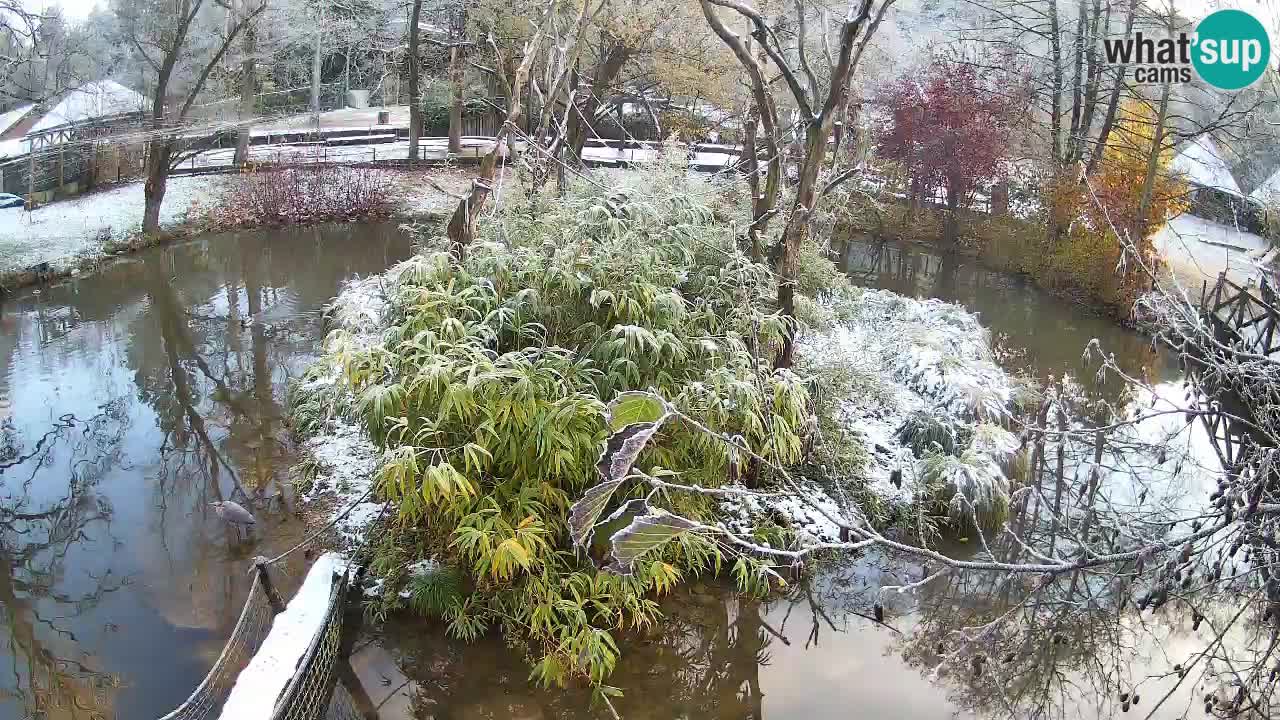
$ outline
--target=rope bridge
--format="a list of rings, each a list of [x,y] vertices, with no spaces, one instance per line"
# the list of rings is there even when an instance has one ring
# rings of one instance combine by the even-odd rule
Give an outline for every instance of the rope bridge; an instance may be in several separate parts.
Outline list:
[[[1276,289],[1266,277],[1257,286],[1242,286],[1230,281],[1223,272],[1211,290],[1206,284],[1201,292],[1200,313],[1212,333],[1214,344],[1196,342],[1188,361],[1187,371],[1206,379],[1206,386],[1223,411],[1200,415],[1224,468],[1231,474],[1238,474],[1254,461],[1258,447],[1268,447],[1273,442],[1264,434],[1251,429],[1265,424],[1256,415],[1257,409],[1244,398],[1258,395],[1259,388],[1250,386],[1250,378],[1215,371],[1215,361],[1220,358],[1242,354],[1258,358],[1280,359],[1280,300]],[[1248,423],[1234,421],[1232,417],[1246,419]]]
[[[318,558],[295,596],[286,607],[272,584],[265,559],[256,560],[252,581],[242,612],[222,652],[209,673],[185,702],[159,720],[373,720],[368,708],[362,711],[355,695],[363,696],[363,690],[339,681],[339,677],[354,677],[341,671],[347,664],[356,623],[343,623],[351,576],[357,572],[342,556],[330,552]]]

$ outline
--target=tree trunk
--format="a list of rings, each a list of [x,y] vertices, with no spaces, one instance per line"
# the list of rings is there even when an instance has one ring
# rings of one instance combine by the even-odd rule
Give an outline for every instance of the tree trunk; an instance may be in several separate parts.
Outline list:
[[[949,186],[946,188],[947,194],[947,217],[944,229],[945,242],[954,243],[958,236],[958,215],[961,193],[958,189]]]
[[[1146,237],[1150,208],[1156,177],[1159,170],[1159,159],[1161,154],[1170,101],[1171,87],[1170,83],[1165,83],[1162,90],[1152,147],[1149,152],[1146,172],[1135,225],[1132,229],[1132,240],[1136,245],[1141,239]]]
[[[764,262],[765,256],[761,225],[764,224],[762,209],[765,199],[760,190],[760,169],[756,143],[756,135],[759,112],[754,102],[743,126],[743,158],[746,168],[748,184],[752,195],[752,223],[748,230],[748,235],[751,257],[754,262],[760,263]]]
[[[782,237],[778,265],[778,307],[783,316],[794,322],[795,315],[794,293],[798,272],[799,252],[808,232],[809,218],[817,198],[817,179],[825,158],[826,144],[830,129],[830,122],[811,121],[806,130],[804,157],[796,190],[796,198]],[[775,364],[776,368],[790,368],[794,361],[795,329],[793,325],[784,335],[783,344]]]
[[[523,113],[521,98],[533,61],[551,17],[552,5],[549,4],[534,32],[524,46],[522,59],[513,74],[507,115],[495,138],[493,147],[482,161],[479,174],[473,181],[469,195],[460,200],[445,230],[453,252],[460,259],[464,258],[468,247],[474,239],[476,221],[491,192],[504,139],[512,128],[517,128]],[[416,5],[422,0],[415,0]]]
[[[451,91],[451,100],[449,122],[448,148],[450,153],[457,154],[461,152],[461,139],[463,111],[464,68],[463,49],[456,43],[450,47],[449,76]]]
[[[245,28],[242,43],[241,80],[241,91],[239,115],[242,124],[237,133],[237,139],[233,162],[236,167],[243,167],[248,160],[251,126],[249,121],[253,118],[255,107],[256,65],[254,55],[256,51],[256,32],[251,24]]]
[[[1053,156],[1053,164],[1056,174],[1059,169],[1062,160],[1061,109],[1064,75],[1059,32],[1059,21],[1057,4],[1056,0],[1048,0],[1048,10],[1050,26],[1050,36],[1051,58],[1053,65],[1051,92],[1051,145]]]
[[[320,126],[320,92],[321,70],[321,52],[322,30],[324,23],[323,12],[321,9],[314,41],[311,74],[311,109],[315,128],[318,132]]]
[[[1089,38],[1085,55],[1086,67],[1086,83],[1084,93],[1083,106],[1075,152],[1072,159],[1073,164],[1078,163],[1084,158],[1097,107],[1100,82],[1102,69],[1098,62],[1097,48],[1101,32],[1110,32],[1110,4],[1106,10],[1105,29],[1101,28],[1103,15],[1101,0],[1093,0],[1089,29]]]
[[[1077,148],[1082,141],[1080,124],[1082,116],[1085,79],[1084,74],[1085,36],[1087,25],[1088,0],[1079,0],[1078,7],[1076,30],[1073,52],[1073,76],[1072,101],[1065,161],[1069,164],[1075,160]]]
[[[615,40],[610,46],[604,59],[595,69],[590,87],[590,91],[585,100],[577,109],[570,113],[568,123],[568,142],[572,159],[576,163],[580,162],[591,120],[599,109],[601,96],[606,93],[618,76],[630,56],[630,48]]]
[[[1125,67],[1117,67],[1115,75],[1115,80],[1108,103],[1107,111],[1096,142],[1090,156],[1086,172],[1089,176],[1095,172],[1109,138],[1118,110],[1120,96],[1125,85]],[[1125,26],[1124,36],[1127,37],[1132,34],[1138,0],[1130,0]]]
[[[418,160],[422,121],[421,116],[420,61],[420,17],[423,0],[414,0],[411,11],[410,20],[408,49],[409,117],[409,142],[408,159],[411,164]]]
[[[144,216],[142,229],[145,234],[154,234],[160,230],[159,215],[166,190],[170,159],[172,154],[172,142],[167,136],[150,142],[147,161],[147,171],[144,189]]]

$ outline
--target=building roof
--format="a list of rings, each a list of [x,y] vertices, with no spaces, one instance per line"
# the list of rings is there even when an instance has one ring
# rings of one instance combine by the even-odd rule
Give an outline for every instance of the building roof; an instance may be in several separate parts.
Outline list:
[[[1278,169],[1249,194],[1249,198],[1263,205],[1273,205],[1280,204],[1280,169]]]
[[[35,106],[32,103],[6,112],[0,113],[0,135],[2,135],[27,115]]]
[[[1171,171],[1182,174],[1190,184],[1223,191],[1239,196],[1243,194],[1215,142],[1207,135],[1202,135],[1184,146],[1170,164]]]
[[[28,134],[35,133],[62,125],[84,121],[92,119],[142,111],[146,103],[146,98],[139,93],[113,81],[105,80],[89,83],[70,91],[29,130]]]

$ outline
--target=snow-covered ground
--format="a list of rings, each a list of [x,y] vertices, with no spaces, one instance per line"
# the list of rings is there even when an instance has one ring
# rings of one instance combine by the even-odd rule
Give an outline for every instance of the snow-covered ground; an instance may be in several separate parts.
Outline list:
[[[303,442],[303,450],[316,464],[318,472],[302,499],[307,503],[322,502],[328,507],[324,523],[337,519],[336,531],[343,540],[354,545],[362,541],[381,510],[381,505],[372,501],[371,492],[381,463],[382,453],[359,426],[347,418],[336,415],[326,419],[322,430]],[[403,267],[403,262],[385,273],[349,282],[330,308],[335,328],[345,331],[344,342],[365,346],[377,341],[384,325],[383,317],[388,304],[382,288],[392,285]],[[335,366],[308,370],[309,377],[299,389],[301,393],[331,392],[340,398],[346,393],[348,401],[334,403],[332,407],[354,405],[348,391],[342,384],[342,368]]]
[[[926,417],[954,430],[957,437],[972,436],[967,446],[958,448],[957,473],[966,476],[945,478],[972,501],[980,501],[991,493],[1008,494],[1008,481],[1002,468],[1019,443],[1000,423],[1008,417],[1015,390],[1012,380],[995,362],[988,333],[975,315],[956,305],[936,300],[918,300],[882,290],[863,290],[856,298],[835,301],[836,318],[832,331],[804,336],[796,348],[801,371],[847,378],[847,392],[838,402],[837,421],[862,441],[869,459],[863,479],[869,489],[890,504],[905,505],[922,498],[926,490],[924,462],[904,441],[901,433],[913,418]],[[841,487],[811,489],[808,504],[792,497],[743,496],[722,504],[730,529],[746,532],[758,517],[773,512],[788,518],[803,539],[836,542],[840,529],[812,505],[824,507],[829,514],[851,516]]]
[[[20,271],[48,261],[53,272],[69,270],[103,255],[109,243],[122,243],[140,231],[144,207],[143,182],[120,184],[109,189],[47,204],[31,212],[20,209],[0,209],[0,273]],[[437,216],[450,211],[457,201],[453,198],[467,190],[469,176],[464,172],[444,168],[417,172],[369,170],[394,198],[400,212],[414,217]],[[203,175],[170,177],[161,211],[161,226],[171,230],[198,219],[200,214],[215,207],[236,180],[234,176]]]
[[[121,242],[140,230],[144,211],[143,182],[133,182],[70,199],[57,201],[28,212],[22,209],[0,209],[0,272],[20,270],[48,261],[57,270],[73,267],[81,260],[103,254],[106,242]],[[161,212],[161,225],[168,228],[182,224],[196,207],[216,204],[226,181],[220,177],[204,176],[200,177],[173,177],[169,181]]]
[[[291,164],[326,163],[372,163],[393,160],[404,160],[408,158],[409,144],[406,139],[393,142],[372,142],[365,144],[335,145],[267,144],[250,146],[249,161],[256,163]],[[179,170],[194,170],[231,167],[234,153],[234,149],[216,149],[199,153],[179,165]],[[420,143],[420,158],[425,162],[441,162],[448,157],[448,138],[424,138]],[[487,153],[493,144],[491,140],[476,138],[464,138],[462,156],[477,158]]]
[[[1220,273],[1226,272],[1229,280],[1243,285],[1256,278],[1263,269],[1258,261],[1267,253],[1271,246],[1265,238],[1225,225],[1184,213],[1175,217],[1158,230],[1152,239],[1156,250],[1161,253],[1176,279],[1190,289],[1198,292],[1203,282],[1213,285]]]
[[[408,140],[378,141],[370,137],[368,143],[354,144],[361,138],[345,138],[341,140],[352,144],[265,144],[251,146],[249,153],[250,162],[281,164],[334,163],[372,163],[408,159]],[[658,162],[658,149],[650,147],[623,149],[608,147],[585,147],[582,159],[589,164],[608,166],[633,165]],[[737,161],[738,154],[732,147],[706,146],[691,155],[690,164],[698,169],[711,170],[730,167]],[[216,149],[200,153],[183,162],[179,167],[182,171],[230,167],[234,153],[233,149]],[[420,142],[420,159],[424,162],[440,163],[449,158],[447,138],[422,138]],[[491,140],[482,138],[463,138],[461,158],[477,159],[489,152],[493,144]]]

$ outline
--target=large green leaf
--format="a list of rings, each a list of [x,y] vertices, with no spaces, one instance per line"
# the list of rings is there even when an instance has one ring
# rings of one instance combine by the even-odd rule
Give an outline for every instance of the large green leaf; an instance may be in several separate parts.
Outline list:
[[[635,517],[629,525],[615,533],[611,538],[613,558],[615,562],[613,570],[625,574],[630,574],[635,561],[647,553],[661,547],[673,539],[684,533],[699,527],[698,523],[683,517],[658,510],[649,514]]]
[[[596,465],[603,482],[591,488],[571,507],[569,527],[573,544],[584,548],[588,547],[595,527],[617,488],[627,476],[640,453],[670,415],[665,401],[655,394],[646,392],[626,392],[618,395],[607,407],[607,420],[613,432],[607,440]]]
[[[597,469],[604,481],[622,480],[627,476],[639,455],[649,441],[657,432],[666,416],[655,422],[639,422],[633,423],[614,433],[608,438],[597,462]]]
[[[607,420],[612,431],[617,431],[636,423],[652,423],[661,425],[669,412],[665,401],[656,394],[640,391],[632,391],[619,394],[607,407]]]
[[[589,545],[594,528],[600,515],[608,504],[617,487],[623,483],[620,479],[600,483],[588,489],[581,498],[572,505],[569,518],[569,527],[573,543],[579,547],[586,549]]]

